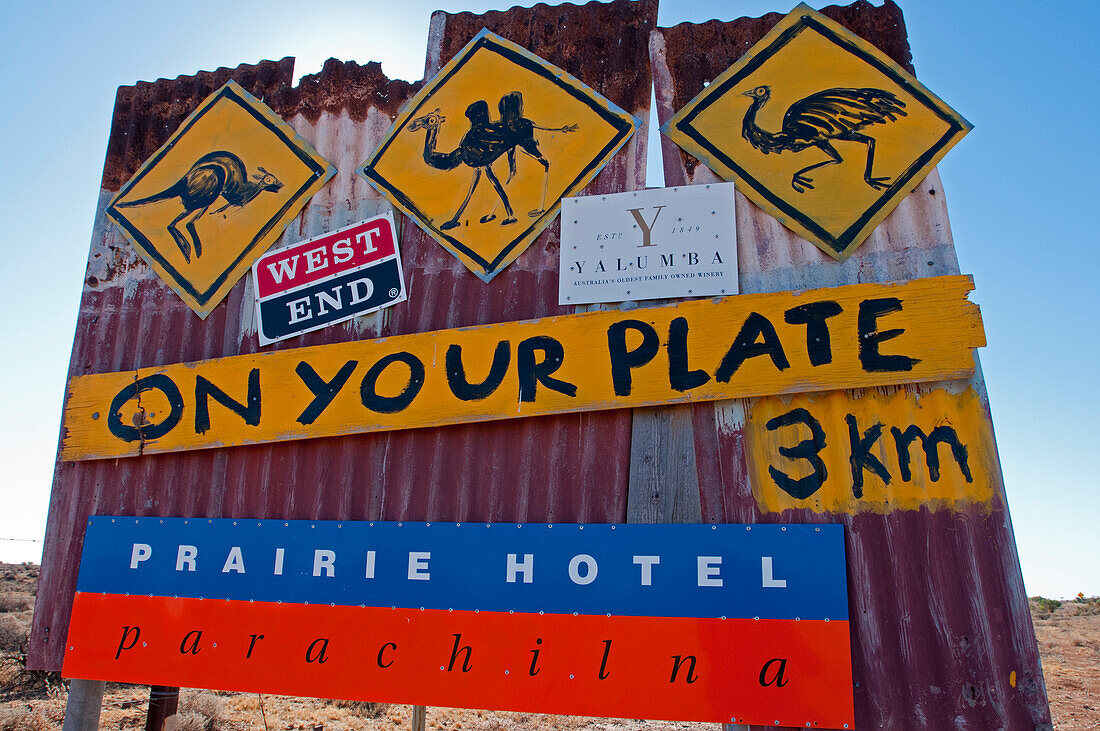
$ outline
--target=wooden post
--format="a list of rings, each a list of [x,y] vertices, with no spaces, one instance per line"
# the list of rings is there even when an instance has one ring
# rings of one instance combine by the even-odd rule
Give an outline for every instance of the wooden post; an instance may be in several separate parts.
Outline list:
[[[63,727],[63,731],[97,731],[99,726],[99,720],[105,686],[105,682],[96,680],[71,679],[69,686],[69,690]]]
[[[145,731],[166,731],[168,719],[176,715],[178,708],[179,695],[180,689],[176,687],[162,686],[150,686],[150,697]]]
[[[426,707],[421,705],[413,705],[411,727],[412,731],[425,731],[426,725]]]
[[[702,517],[692,424],[692,405],[639,408],[633,412],[630,466],[627,505],[627,523],[701,523]]]

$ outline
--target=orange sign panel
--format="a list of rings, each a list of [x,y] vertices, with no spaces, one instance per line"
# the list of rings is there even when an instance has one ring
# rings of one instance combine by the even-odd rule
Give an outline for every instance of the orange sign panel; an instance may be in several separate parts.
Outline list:
[[[335,174],[335,169],[273,111],[231,80],[200,104],[169,139],[122,188],[106,209],[151,268],[202,318],[206,317],[252,264],[279,236],[310,198]]]
[[[804,4],[797,7],[749,51],[678,112],[662,131],[725,178],[734,181],[750,199],[828,254],[843,261],[971,128],[969,123],[879,50]]]
[[[375,153],[357,171],[480,278],[487,282],[515,259],[557,215],[561,198],[581,191],[635,131],[638,121],[576,78],[512,43],[484,29],[409,102]]]

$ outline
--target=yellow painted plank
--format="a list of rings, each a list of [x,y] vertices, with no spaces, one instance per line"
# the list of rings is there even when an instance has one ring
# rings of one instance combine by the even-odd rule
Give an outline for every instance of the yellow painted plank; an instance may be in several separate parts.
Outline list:
[[[991,420],[972,386],[957,394],[940,387],[925,394],[905,389],[889,394],[873,390],[860,394],[841,392],[768,397],[754,401],[746,417],[747,455],[754,495],[761,510],[774,513],[794,508],[833,513],[886,512],[978,504],[987,508],[1000,485]]]
[[[954,275],[893,284],[864,284],[804,292],[745,295],[630,311],[604,311],[225,358],[207,361],[76,377],[70,383],[64,418],[63,460],[93,459],[591,410],[960,378],[974,372],[973,348],[986,344],[979,309],[966,298],[974,286],[970,277]]]

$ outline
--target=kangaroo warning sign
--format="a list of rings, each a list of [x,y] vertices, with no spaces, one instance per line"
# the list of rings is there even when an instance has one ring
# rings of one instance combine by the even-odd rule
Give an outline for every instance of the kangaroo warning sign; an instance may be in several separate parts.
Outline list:
[[[372,312],[406,299],[403,277],[392,213],[381,215],[265,255],[256,261],[253,267],[257,305],[257,330],[261,346]]]
[[[336,173],[334,168],[276,114],[232,80],[201,103],[168,140],[121,189],[106,211],[157,274],[203,319],[207,316],[249,267],[279,236],[310,198]]]
[[[517,258],[558,213],[560,199],[583,188],[635,131],[639,121],[577,79],[513,43],[484,29],[410,101],[374,154],[358,169],[360,174],[485,282]]]
[[[64,666],[65,676],[163,685],[521,711],[827,728],[853,728],[853,693],[843,528],[839,525],[644,525],[363,522],[93,517],[87,529]]]
[[[804,4],[797,7],[751,49],[670,119],[661,131],[728,180],[735,180],[743,193],[785,225],[837,259],[844,260],[972,127],[968,122],[874,46]]]

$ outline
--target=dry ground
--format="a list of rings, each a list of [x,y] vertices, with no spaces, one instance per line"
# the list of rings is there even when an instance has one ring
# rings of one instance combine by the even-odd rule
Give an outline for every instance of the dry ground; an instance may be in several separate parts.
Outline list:
[[[338,729],[375,731],[409,729],[412,709],[408,706],[186,690],[181,693],[177,731],[247,731],[304,729],[310,731]],[[1060,730],[1100,729],[1100,598],[1061,603],[1048,600],[1032,600],[1031,606],[1055,727]],[[38,566],[0,564],[0,731],[50,731],[61,729],[66,699],[66,687],[58,675],[24,671],[20,654],[25,648],[38,572]],[[689,729],[696,731],[718,731],[718,724],[695,724],[434,708],[428,708],[427,727],[435,730],[500,731],[625,731]],[[144,729],[149,693],[148,687],[108,684],[100,726],[104,729]]]

